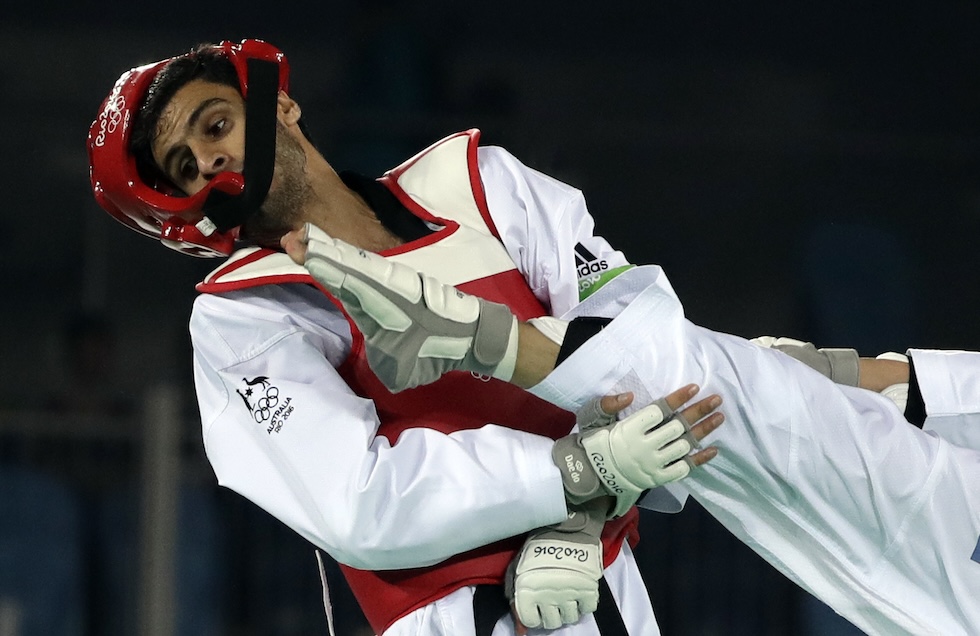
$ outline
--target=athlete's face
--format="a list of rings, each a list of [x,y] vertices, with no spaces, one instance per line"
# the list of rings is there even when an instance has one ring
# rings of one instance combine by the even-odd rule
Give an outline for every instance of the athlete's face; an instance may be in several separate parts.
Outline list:
[[[178,90],[161,115],[152,146],[153,157],[157,165],[173,184],[189,195],[199,192],[217,174],[223,171],[241,172],[243,168],[245,143],[245,102],[234,87],[194,79]]]
[[[189,195],[197,193],[216,175],[223,171],[242,172],[244,165],[245,139],[245,101],[234,87],[194,79],[178,90],[161,115],[152,146],[153,157],[157,165],[173,184]],[[277,120],[276,155],[272,185],[261,209],[274,224],[289,228],[294,226],[311,191],[306,169],[306,155],[303,147],[281,120]],[[298,107],[284,94],[279,95],[279,112],[281,118],[290,118],[283,111]]]

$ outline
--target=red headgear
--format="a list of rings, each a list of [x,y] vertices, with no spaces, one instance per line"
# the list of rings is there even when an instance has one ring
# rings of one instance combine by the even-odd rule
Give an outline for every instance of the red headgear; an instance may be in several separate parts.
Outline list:
[[[99,115],[91,125],[88,140],[91,185],[97,202],[111,215],[125,225],[145,235],[158,238],[167,246],[193,256],[212,257],[230,255],[243,218],[242,212],[214,223],[204,216],[217,200],[226,205],[229,200],[251,200],[249,204],[256,208],[266,193],[274,159],[274,122],[269,122],[267,127],[272,137],[272,149],[265,152],[270,157],[258,157],[256,151],[247,156],[244,173],[223,172],[217,175],[200,191],[191,196],[176,196],[165,187],[145,181],[141,176],[130,148],[133,124],[154,79],[175,57],[129,70],[120,77],[101,106]],[[254,62],[272,62],[278,69],[278,85],[275,92],[288,90],[289,65],[283,53],[271,45],[259,40],[243,40],[239,45],[224,41],[213,49],[227,56],[237,72],[242,95],[248,101],[249,69],[256,75]],[[263,122],[253,126],[248,116],[253,109],[246,110],[246,145],[253,138],[252,129],[267,128]],[[256,165],[261,160],[267,164],[263,169],[250,171],[250,165]]]

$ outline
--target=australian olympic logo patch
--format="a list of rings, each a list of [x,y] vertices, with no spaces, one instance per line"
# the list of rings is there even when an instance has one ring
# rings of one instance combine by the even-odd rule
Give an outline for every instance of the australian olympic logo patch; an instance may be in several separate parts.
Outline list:
[[[236,391],[257,424],[265,426],[267,434],[278,433],[287,419],[294,412],[294,407],[291,403],[291,398],[282,396],[279,388],[272,384],[267,376],[258,376],[252,379],[242,378],[243,386]]]

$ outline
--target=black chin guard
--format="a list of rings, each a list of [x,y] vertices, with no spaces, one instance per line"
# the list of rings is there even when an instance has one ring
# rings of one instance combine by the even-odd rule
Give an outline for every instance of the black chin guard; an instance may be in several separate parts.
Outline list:
[[[246,148],[243,171],[244,189],[240,194],[231,195],[214,188],[208,195],[203,207],[205,217],[202,224],[213,231],[226,232],[243,224],[247,218],[257,211],[265,199],[271,185],[275,164],[276,125],[277,119],[279,66],[273,62],[250,58],[247,62],[247,87],[245,127]]]

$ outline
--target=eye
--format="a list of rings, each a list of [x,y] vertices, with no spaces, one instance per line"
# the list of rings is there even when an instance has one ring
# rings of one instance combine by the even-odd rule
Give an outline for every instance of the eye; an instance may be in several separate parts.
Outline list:
[[[226,125],[226,119],[221,118],[216,120],[208,127],[207,132],[211,137],[216,137],[220,136],[224,129]]]
[[[191,181],[197,176],[197,162],[191,157],[186,157],[181,160],[177,167],[177,173],[179,180],[186,181]]]

